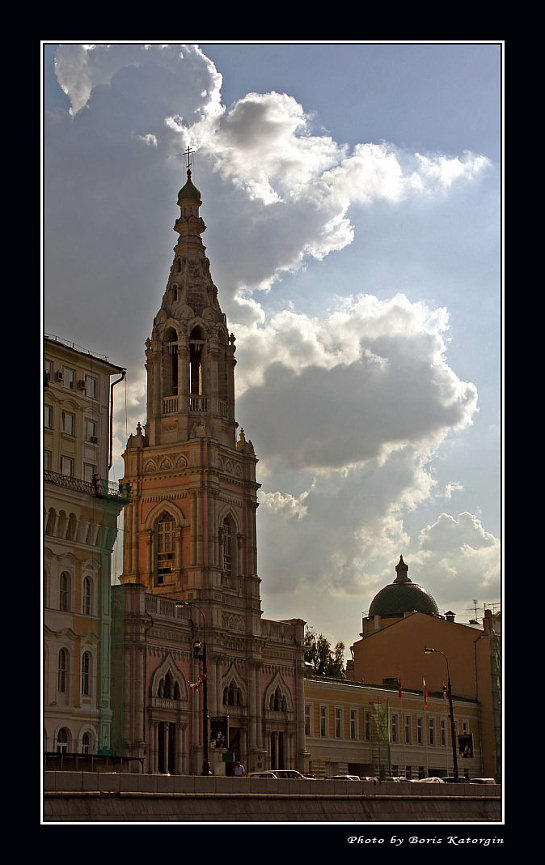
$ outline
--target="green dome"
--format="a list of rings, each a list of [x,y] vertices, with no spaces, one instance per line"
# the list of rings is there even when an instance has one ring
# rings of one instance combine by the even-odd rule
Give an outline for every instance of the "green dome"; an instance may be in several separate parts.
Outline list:
[[[410,582],[402,584],[393,583],[380,590],[374,598],[369,609],[369,616],[391,616],[402,615],[407,612],[416,611],[432,615],[438,615],[439,613],[437,605],[433,597],[424,589],[416,583]]]
[[[433,597],[421,586],[411,581],[407,575],[408,568],[401,557],[396,569],[397,575],[396,580],[379,591],[371,603],[368,613],[369,617],[380,616],[401,616],[405,613],[416,611],[431,615],[439,615],[438,607]]]

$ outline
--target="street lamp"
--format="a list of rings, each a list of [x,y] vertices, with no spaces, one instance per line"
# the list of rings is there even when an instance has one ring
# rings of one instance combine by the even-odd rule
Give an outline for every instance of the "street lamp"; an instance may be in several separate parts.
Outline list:
[[[458,783],[458,775],[457,752],[455,737],[454,712],[453,707],[451,683],[448,659],[445,653],[440,650],[426,647],[424,650],[424,654],[438,653],[442,655],[446,661],[447,671],[447,694],[449,705],[449,710],[451,730],[451,734],[453,758],[454,781]]]
[[[212,775],[208,755],[208,702],[207,683],[206,622],[204,614],[198,606],[190,602],[184,601],[176,601],[176,607],[182,607],[186,606],[193,607],[201,614],[203,621],[203,641],[198,640],[194,641],[193,646],[194,657],[202,659],[203,677],[203,716],[202,720],[203,740],[203,761],[201,775]]]

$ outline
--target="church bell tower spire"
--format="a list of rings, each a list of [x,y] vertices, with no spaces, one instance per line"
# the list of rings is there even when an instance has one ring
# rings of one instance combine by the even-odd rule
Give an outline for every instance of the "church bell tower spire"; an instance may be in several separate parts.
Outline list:
[[[217,291],[210,274],[210,266],[201,237],[206,227],[200,214],[201,194],[192,181],[188,147],[187,183],[179,190],[177,203],[181,212],[173,227],[180,237],[174,249],[174,257],[160,309],[154,321],[151,337],[146,343],[147,392],[147,415],[146,432],[151,446],[205,435],[231,445],[235,440],[234,393],[235,337],[228,332],[226,318],[219,305]]]
[[[121,582],[140,582],[154,593],[196,599],[206,605],[210,592],[220,593],[225,604],[245,609],[252,616],[260,616],[259,580],[257,576],[256,529],[257,489],[255,470],[257,461],[252,443],[241,433],[236,439],[234,368],[235,362],[235,336],[229,333],[225,314],[221,310],[202,238],[206,226],[200,214],[201,194],[193,183],[188,150],[187,181],[177,195],[180,212],[173,229],[179,234],[160,308],[154,319],[150,338],[146,339],[147,419],[128,440],[125,454],[125,483],[131,484],[131,503],[125,511],[124,567]]]

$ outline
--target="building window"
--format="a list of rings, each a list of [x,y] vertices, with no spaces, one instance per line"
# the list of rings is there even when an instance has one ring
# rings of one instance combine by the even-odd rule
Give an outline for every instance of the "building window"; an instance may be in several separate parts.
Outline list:
[[[242,706],[242,697],[241,690],[231,681],[229,685],[224,689],[223,700],[224,705],[238,706]],[[270,698],[273,699],[274,695]]]
[[[71,602],[70,595],[70,590],[71,580],[70,576],[67,572],[63,572],[60,577],[59,604],[59,609],[62,611],[69,611]]]
[[[46,387],[48,385],[51,378],[52,368],[52,364],[50,360],[44,358],[44,383]]]
[[[53,410],[52,405],[44,404],[44,427],[51,429],[53,426]]]
[[[62,455],[60,462],[61,474],[68,477],[73,477],[74,471],[74,460],[71,458]]]
[[[429,720],[429,727],[428,731],[429,735],[429,745],[435,745],[435,719],[431,718]]]
[[[446,723],[445,719],[441,719],[440,724],[440,737],[442,747],[447,745]]]
[[[342,734],[342,713],[340,708],[336,707],[335,710],[335,734],[336,738],[341,738]]]
[[[305,735],[310,736],[311,730],[311,708],[309,705],[305,705]]]
[[[287,711],[287,706],[286,699],[281,690],[279,686],[277,686],[276,690],[271,696],[269,702],[269,709],[275,711]]]
[[[43,464],[44,470],[50,470],[51,468],[52,459],[52,455],[51,451],[45,450],[44,449],[43,460]]]
[[[81,754],[87,754],[91,753],[91,746],[92,744],[91,735],[88,731],[82,734],[81,745]]]
[[[82,608],[83,614],[88,616],[92,614],[92,582],[89,577],[85,577],[83,581],[82,604]]]
[[[85,392],[87,397],[94,399],[96,398],[96,378],[85,374]]]
[[[417,717],[417,744],[421,745],[422,743],[423,745],[423,720],[420,716],[418,719]]]
[[[68,750],[69,737],[68,732],[66,728],[62,728],[57,732],[56,745],[56,749],[57,753],[66,753]]]
[[[67,649],[61,648],[58,654],[57,686],[58,692],[64,694],[67,690],[67,680],[68,658]]]
[[[351,708],[350,713],[350,739],[357,739],[357,710]]]
[[[64,387],[72,390],[74,389],[75,375],[75,371],[69,368],[63,367],[63,381]]]
[[[327,735],[326,728],[326,707],[321,705],[320,710],[320,736],[324,737]]]
[[[228,516],[223,522],[222,531],[223,566],[223,572],[225,577],[230,578],[233,574],[233,544],[234,546],[233,535],[234,535],[232,521]]]
[[[364,719],[364,740],[369,741],[371,737],[371,725],[370,712],[365,710]]]
[[[81,659],[81,694],[84,696],[89,696],[90,694],[91,659],[91,656],[89,652],[84,652]]]
[[[97,426],[96,421],[86,418],[85,417],[84,426],[84,433],[86,441],[96,443],[97,439]]]
[[[174,538],[175,522],[170,514],[164,514],[157,523],[156,529],[157,533],[156,577],[157,584],[163,584],[165,575],[172,573],[174,562]]]
[[[405,715],[405,725],[404,729],[405,743],[407,744],[411,744],[411,719],[409,715]]]
[[[205,343],[200,328],[196,327],[192,331],[190,335],[189,346],[189,391],[190,395],[203,395],[203,377],[202,354],[202,349]]]
[[[84,480],[88,483],[92,483],[93,475],[97,474],[96,465],[92,464],[84,463]]]
[[[398,714],[391,714],[391,739],[392,743],[397,743],[399,735],[398,730]]]
[[[74,414],[70,412],[62,411],[61,414],[61,431],[66,434],[73,436],[74,434]]]

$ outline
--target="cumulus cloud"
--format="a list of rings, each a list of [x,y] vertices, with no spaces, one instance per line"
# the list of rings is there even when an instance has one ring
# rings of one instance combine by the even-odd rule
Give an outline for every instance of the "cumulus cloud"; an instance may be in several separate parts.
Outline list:
[[[227,109],[221,102],[221,74],[196,45],[60,45],[55,63],[58,80],[70,100],[71,111],[48,114],[45,121],[45,312],[53,331],[82,343],[81,327],[92,334],[91,348],[128,368],[126,399],[117,392],[114,452],[118,463],[126,438],[145,417],[144,344],[165,287],[172,256],[177,189],[185,182],[183,150],[195,148],[194,180],[201,189],[209,218],[205,237],[222,306],[237,337],[237,415],[254,441],[260,462],[259,558],[268,594],[298,593],[307,602],[315,591],[353,599],[393,579],[391,571],[401,551],[411,551],[411,571],[437,574],[455,598],[475,593],[473,586],[492,587],[497,577],[498,543],[471,514],[443,515],[422,531],[416,550],[404,524],[404,515],[429,499],[436,485],[431,461],[452,430],[468,428],[477,412],[477,388],[457,376],[447,359],[448,310],[411,300],[395,284],[385,300],[351,285],[349,297],[329,297],[335,311],[314,317],[285,301],[281,310],[265,304],[285,275],[303,270],[309,259],[320,261],[352,244],[356,233],[355,209],[374,215],[378,206],[393,209],[446,200],[453,191],[484,178],[489,164],[483,156],[410,153],[390,143],[361,142],[351,148],[315,131],[314,118],[288,93],[248,93]],[[455,481],[444,487],[447,500],[460,487]]]

